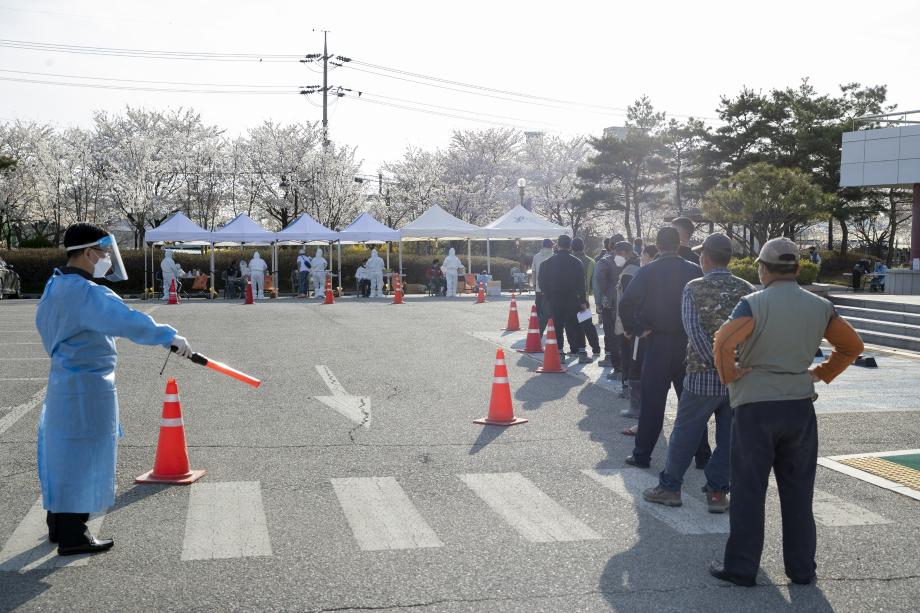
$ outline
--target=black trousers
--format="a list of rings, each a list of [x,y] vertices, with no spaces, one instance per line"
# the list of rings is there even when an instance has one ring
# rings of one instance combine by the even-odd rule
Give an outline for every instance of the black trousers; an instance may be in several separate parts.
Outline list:
[[[555,332],[557,340],[557,348],[561,353],[564,349],[564,341],[567,336],[569,345],[569,351],[578,351],[581,345],[580,337],[581,331],[577,319],[577,308],[559,307],[555,305],[550,305],[550,311],[554,324]]]
[[[771,468],[775,474],[781,506],[784,564],[787,577],[809,578],[815,575],[816,531],[812,508],[818,444],[816,420],[813,403],[809,398],[801,400],[758,402],[742,405],[734,409],[731,445],[731,499],[730,532],[725,551],[724,566],[727,571],[749,577],[756,576],[760,563],[764,538],[765,499]]]
[[[46,521],[49,531],[49,538],[60,545],[65,547],[83,544],[90,541],[91,535],[86,524],[89,518],[89,513],[58,513],[46,512]]]
[[[592,318],[578,324],[579,328],[579,349],[585,349],[589,345],[590,345],[594,354],[600,354],[600,349],[599,336]]]
[[[661,434],[669,389],[673,386],[679,399],[683,390],[687,341],[683,334],[669,334],[653,333],[644,340],[646,346],[641,369],[641,409],[633,456],[641,465],[650,462],[651,453]],[[708,427],[702,438],[695,456],[698,465],[704,464],[711,455],[708,440]]]
[[[615,333],[616,308],[605,307],[601,309],[601,319],[605,333],[604,346],[605,355],[612,356],[618,355],[620,351],[618,341],[619,338]]]
[[[535,292],[535,302],[541,337],[546,329],[547,322],[550,317],[550,307],[543,293],[541,292]]]
[[[624,334],[620,336],[621,346],[621,362],[625,380],[637,381],[642,379],[642,363],[644,358],[646,341],[643,339],[639,339],[639,345],[635,361],[633,358],[635,337],[631,338],[626,338]]]
[[[370,296],[371,284],[370,280],[366,279],[361,279],[359,282],[359,292],[360,296],[366,298]]]

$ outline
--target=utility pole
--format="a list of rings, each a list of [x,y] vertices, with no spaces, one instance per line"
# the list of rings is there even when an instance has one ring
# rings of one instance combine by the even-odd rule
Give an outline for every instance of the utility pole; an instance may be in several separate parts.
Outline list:
[[[333,96],[344,97],[346,92],[351,92],[352,90],[339,86],[335,88],[329,86],[328,79],[328,72],[329,60],[334,60],[331,65],[338,67],[352,60],[344,56],[333,56],[329,54],[327,38],[329,30],[322,30],[324,37],[323,53],[308,54],[299,62],[308,64],[322,59],[323,75],[323,86],[313,85],[307,86],[301,89],[300,94],[307,95],[322,92],[322,130],[323,150],[327,150],[330,143],[328,124],[328,97],[330,90],[334,89]]]

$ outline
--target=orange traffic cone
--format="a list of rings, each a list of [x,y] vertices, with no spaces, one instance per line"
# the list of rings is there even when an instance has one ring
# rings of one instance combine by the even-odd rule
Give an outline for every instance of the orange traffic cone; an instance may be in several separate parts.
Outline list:
[[[170,305],[174,305],[179,303],[179,299],[176,286],[176,282],[174,278],[173,278],[170,284],[169,296],[167,304]]]
[[[398,275],[396,275],[395,280],[395,290],[394,299],[390,304],[406,304],[403,300],[403,295],[401,277]]]
[[[519,319],[515,295],[513,291],[512,292],[511,301],[509,309],[509,313],[505,331],[520,331]]]
[[[541,343],[541,334],[539,328],[539,324],[537,315],[536,306],[532,305],[527,334],[525,348],[517,350],[522,353],[542,353],[543,349]]]
[[[252,286],[251,281],[247,281],[246,289],[245,294],[245,300],[244,304],[254,304]]]
[[[135,483],[188,485],[202,477],[208,471],[204,470],[190,470],[185,436],[177,385],[175,379],[170,378],[167,382],[158,443],[153,469],[135,479]]]
[[[503,349],[499,348],[496,354],[492,390],[488,416],[474,421],[474,423],[486,425],[508,426],[526,423],[528,420],[514,416],[511,398],[511,393]]]
[[[543,365],[535,370],[540,373],[563,373],[567,371],[561,366],[560,355],[558,349],[553,319],[549,319],[547,324],[546,331],[547,334]]]
[[[333,291],[331,284],[331,277],[327,276],[326,281],[324,305],[335,304]]]
[[[486,302],[485,297],[484,287],[482,283],[480,283],[476,302],[473,304],[478,304]]]

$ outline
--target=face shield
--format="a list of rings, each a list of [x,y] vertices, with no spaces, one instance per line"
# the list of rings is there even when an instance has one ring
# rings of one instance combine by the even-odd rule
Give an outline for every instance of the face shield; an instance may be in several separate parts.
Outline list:
[[[91,248],[97,251],[97,255],[102,259],[107,259],[111,262],[107,272],[99,272],[102,266],[97,264],[97,274],[93,275],[99,278],[104,278],[110,281],[124,281],[129,279],[116,241],[112,235],[108,234],[95,242],[86,244],[69,247],[66,251],[70,252],[83,249]],[[104,255],[99,255],[99,251],[104,252]]]

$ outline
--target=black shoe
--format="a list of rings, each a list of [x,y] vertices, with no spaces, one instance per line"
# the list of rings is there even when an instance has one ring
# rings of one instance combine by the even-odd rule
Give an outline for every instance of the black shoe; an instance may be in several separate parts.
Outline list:
[[[88,540],[90,541],[67,546],[59,545],[58,550],[58,556],[64,556],[82,554],[90,554],[103,552],[111,548],[114,544],[114,539],[98,539],[93,537]]]
[[[593,362],[593,358],[586,353],[579,353],[579,357],[578,362],[581,364],[588,364]]]
[[[816,576],[813,575],[808,577],[790,577],[791,582],[798,585],[808,585],[816,580]]]
[[[625,457],[624,462],[629,465],[641,468],[650,468],[650,463],[648,462],[644,463],[640,462],[632,455]]]
[[[750,577],[736,574],[729,572],[724,569],[723,565],[717,562],[710,562],[709,571],[712,576],[720,580],[728,582],[739,586],[748,587],[752,587],[756,585],[755,577]]]
[[[612,367],[613,365],[612,361],[611,361],[609,357],[610,356],[606,357],[602,360],[598,362],[598,366],[603,367]]]

